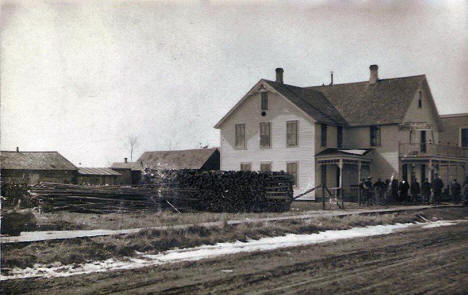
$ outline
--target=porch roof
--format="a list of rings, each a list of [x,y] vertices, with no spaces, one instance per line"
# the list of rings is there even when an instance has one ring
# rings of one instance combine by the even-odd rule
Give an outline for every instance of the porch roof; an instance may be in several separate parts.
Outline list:
[[[359,160],[365,162],[370,162],[372,158],[370,157],[370,153],[373,149],[344,149],[332,148],[328,148],[318,153],[314,156],[319,160],[331,160],[335,159],[354,160]]]

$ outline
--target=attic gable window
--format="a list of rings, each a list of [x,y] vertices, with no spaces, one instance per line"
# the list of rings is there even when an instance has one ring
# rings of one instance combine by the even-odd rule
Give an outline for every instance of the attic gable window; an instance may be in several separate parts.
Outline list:
[[[370,129],[370,145],[373,146],[380,146],[381,144],[381,131],[379,126],[371,126]]]
[[[418,94],[419,95],[418,98],[418,108],[422,108],[422,91],[419,91]]]
[[[261,110],[263,111],[268,110],[268,93],[266,91],[262,91],[264,92],[261,92]]]

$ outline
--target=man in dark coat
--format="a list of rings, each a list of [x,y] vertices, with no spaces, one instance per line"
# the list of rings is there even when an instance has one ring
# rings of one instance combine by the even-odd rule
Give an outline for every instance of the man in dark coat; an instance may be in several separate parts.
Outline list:
[[[466,177],[463,187],[463,204],[464,206],[468,206],[468,177]]]
[[[368,188],[366,185],[366,182],[364,178],[361,181],[361,183],[359,185],[360,196],[359,201],[359,206],[360,206],[366,202],[366,200]]]
[[[400,201],[404,202],[407,201],[408,201],[408,193],[409,187],[408,183],[404,180],[402,180],[399,186],[400,196]]]
[[[391,188],[391,198],[393,202],[399,201],[398,189],[399,189],[398,181],[397,179],[393,179],[390,186]]]
[[[457,181],[458,180],[454,179],[451,185],[451,190],[453,199],[456,204],[458,204],[460,201],[461,186],[460,185]]]
[[[420,193],[420,185],[419,183],[415,177],[413,177],[412,180],[410,188],[411,196],[413,204],[414,203],[416,202]]]
[[[429,204],[430,200],[431,192],[431,185],[428,180],[428,178],[426,178],[423,183],[422,186],[423,202]]]
[[[378,180],[374,183],[375,195],[376,204],[379,204],[383,202],[385,189],[385,184],[379,177]]]
[[[441,198],[442,188],[443,190],[444,186],[443,182],[440,178],[438,174],[435,174],[435,178],[432,183],[432,188],[434,196],[434,204],[440,204]]]
[[[367,188],[367,198],[366,196],[367,201],[367,205],[370,206],[371,204],[375,204],[374,200],[373,199],[373,186],[371,181],[371,177],[367,177],[367,180],[365,181],[365,185]]]
[[[386,179],[385,181],[385,185],[384,200],[384,204],[386,204],[390,201],[391,197],[391,183],[390,179]]]

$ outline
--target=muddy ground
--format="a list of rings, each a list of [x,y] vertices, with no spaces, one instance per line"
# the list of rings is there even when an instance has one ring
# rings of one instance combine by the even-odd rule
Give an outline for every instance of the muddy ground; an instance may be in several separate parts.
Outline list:
[[[311,246],[282,249],[268,252],[240,254],[196,262],[175,264],[134,270],[76,276],[65,278],[16,280],[2,282],[5,293],[10,294],[168,294],[468,294],[468,228],[466,222],[456,225],[437,228],[421,229],[384,236],[347,240]]]

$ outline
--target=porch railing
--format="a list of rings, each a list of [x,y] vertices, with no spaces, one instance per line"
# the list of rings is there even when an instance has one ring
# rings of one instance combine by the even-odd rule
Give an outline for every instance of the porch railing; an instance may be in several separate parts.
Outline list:
[[[468,150],[457,146],[451,145],[442,144],[422,143],[399,143],[399,151],[400,157],[409,157],[407,158],[416,157],[421,157],[438,156],[447,157],[464,158],[468,158]]]

